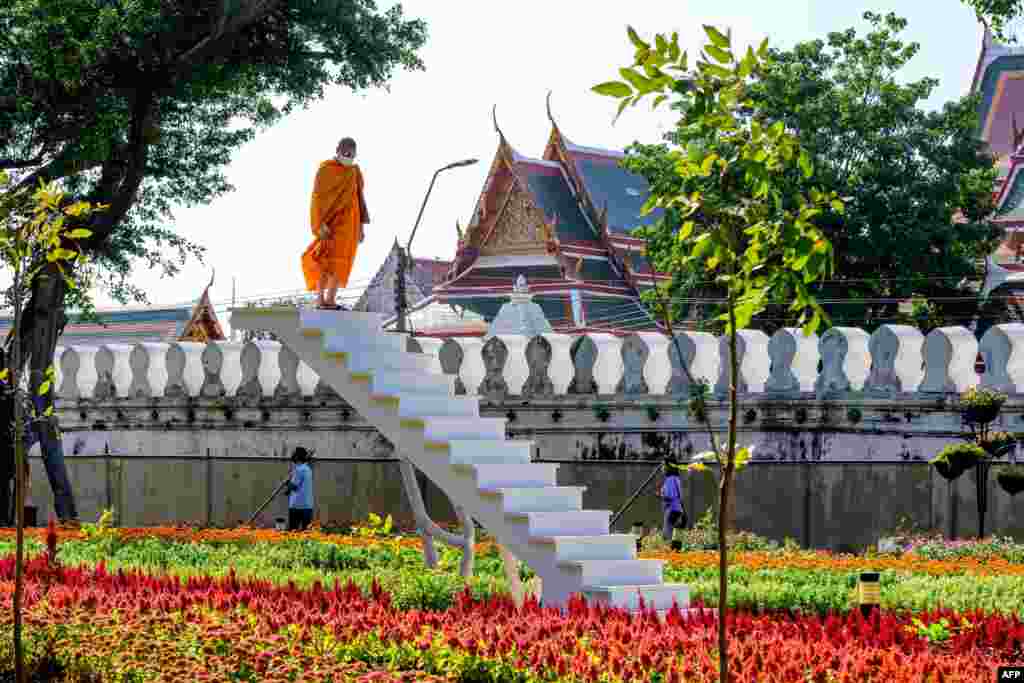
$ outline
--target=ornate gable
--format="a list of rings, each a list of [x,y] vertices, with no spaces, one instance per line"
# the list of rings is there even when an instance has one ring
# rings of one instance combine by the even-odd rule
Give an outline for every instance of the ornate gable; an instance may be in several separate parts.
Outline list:
[[[210,283],[204,291],[199,301],[194,308],[190,319],[178,340],[205,343],[211,341],[224,341],[226,337],[220,324],[209,296],[209,290],[213,283],[212,277]]]
[[[552,239],[553,230],[546,220],[543,211],[537,207],[529,193],[522,189],[519,182],[514,182],[510,193],[498,216],[493,228],[486,237],[480,249],[481,255],[544,255],[549,253],[549,243]]]

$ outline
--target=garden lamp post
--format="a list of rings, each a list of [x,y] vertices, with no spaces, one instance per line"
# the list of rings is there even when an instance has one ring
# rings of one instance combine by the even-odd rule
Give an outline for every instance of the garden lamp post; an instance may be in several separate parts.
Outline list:
[[[411,246],[435,182],[440,173],[450,169],[472,165],[477,163],[478,159],[466,159],[449,164],[435,171],[425,196],[411,234],[404,250],[399,246],[399,259],[396,286],[396,311],[397,315],[396,330],[400,332],[407,332],[407,313],[408,309],[406,297],[406,270],[412,266],[411,253]]]

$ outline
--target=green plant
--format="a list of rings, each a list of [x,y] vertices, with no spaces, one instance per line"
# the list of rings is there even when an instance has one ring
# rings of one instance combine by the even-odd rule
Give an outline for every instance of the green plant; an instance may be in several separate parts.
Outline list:
[[[664,272],[698,271],[724,294],[724,312],[715,319],[724,327],[730,381],[728,433],[723,446],[709,429],[710,451],[693,456],[699,469],[712,460],[719,464],[719,539],[721,611],[727,596],[727,533],[735,473],[749,462],[753,448],[738,446],[738,334],[771,304],[785,301],[806,335],[814,332],[826,318],[809,285],[829,274],[834,260],[832,246],[814,222],[820,215],[841,215],[845,207],[835,192],[822,192],[812,184],[813,161],[783,120],[770,120],[760,103],[748,96],[768,67],[768,40],[737,57],[730,34],[704,25],[707,41],[694,69],[689,67],[686,53],[680,49],[678,35],[656,34],[653,46],[628,27],[627,34],[635,49],[633,66],[619,71],[625,80],[595,85],[595,92],[620,99],[619,113],[652,95],[655,107],[672,96],[680,115],[673,141],[680,147],[670,153],[679,185],[653,189],[641,212],[647,214],[656,207],[675,213],[683,222],[678,228],[659,220],[648,246],[649,259]],[[671,304],[672,282],[644,293],[672,336],[671,319],[679,309]],[[727,619],[718,620],[719,678],[728,680]]]
[[[986,451],[976,444],[971,442],[949,444],[930,462],[942,476],[950,480],[956,479],[968,469],[987,457]]]
[[[645,408],[648,419],[651,422],[656,422],[660,416],[660,412],[656,405],[647,404]]]
[[[994,471],[997,481],[1006,492],[1013,496],[1024,491],[1024,466],[1015,463],[997,466]]]
[[[850,423],[855,424],[859,423],[862,418],[862,411],[858,408],[852,407],[847,410],[847,417]]]
[[[994,390],[982,387],[973,387],[962,393],[958,402],[958,408],[968,423],[977,424],[984,424],[992,421],[997,417],[1000,410],[1007,399],[1007,395]]]
[[[924,639],[934,644],[940,644],[950,639],[955,633],[972,630],[975,626],[966,618],[962,618],[959,626],[953,625],[947,617],[926,625],[921,619],[914,617],[911,624],[905,627],[907,631]]]
[[[594,414],[597,419],[603,422],[605,422],[609,419],[611,414],[609,409],[607,405],[601,404],[595,404],[593,407]]]

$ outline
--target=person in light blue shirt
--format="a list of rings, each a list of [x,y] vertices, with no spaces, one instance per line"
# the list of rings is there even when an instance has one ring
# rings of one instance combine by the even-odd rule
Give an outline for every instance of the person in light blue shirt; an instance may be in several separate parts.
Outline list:
[[[302,447],[297,447],[292,455],[293,467],[291,477],[285,489],[289,496],[289,518],[288,527],[290,531],[299,530],[305,530],[311,524],[314,506],[312,473],[309,465],[310,455],[309,451]]]

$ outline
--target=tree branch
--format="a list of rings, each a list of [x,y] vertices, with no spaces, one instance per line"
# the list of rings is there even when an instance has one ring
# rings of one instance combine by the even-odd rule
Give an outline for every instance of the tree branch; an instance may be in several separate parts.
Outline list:
[[[97,201],[109,204],[107,210],[95,212],[91,215],[89,224],[92,234],[83,246],[86,250],[93,251],[103,244],[130,209],[143,179],[147,160],[149,146],[145,138],[145,132],[154,115],[155,92],[150,89],[137,91],[133,105],[127,154],[120,169],[115,161],[106,163],[97,191],[112,194],[109,198],[102,196],[97,197]]]
[[[5,169],[18,169],[27,168],[41,164],[43,161],[43,156],[39,156],[32,159],[16,159],[0,158],[0,168]]]
[[[222,14],[215,29],[212,34],[204,38],[178,58],[175,70],[180,73],[191,69],[195,64],[207,61],[228,43],[231,37],[266,17],[274,10],[281,6],[283,0],[241,0],[245,3],[234,18],[229,18],[226,11]],[[230,3],[225,0],[224,6]]]

